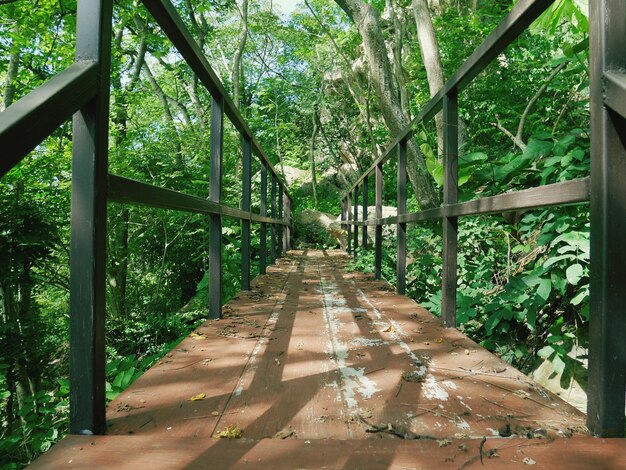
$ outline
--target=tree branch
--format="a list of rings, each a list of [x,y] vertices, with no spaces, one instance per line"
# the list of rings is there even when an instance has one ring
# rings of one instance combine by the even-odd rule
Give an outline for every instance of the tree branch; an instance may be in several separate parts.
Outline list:
[[[523,129],[527,118],[529,114],[533,107],[541,96],[545,93],[549,84],[555,77],[565,66],[569,64],[569,61],[560,64],[556,67],[546,79],[543,85],[539,88],[535,94],[531,99],[527,105],[520,119],[520,120],[515,137],[517,140],[522,141],[523,133]]]

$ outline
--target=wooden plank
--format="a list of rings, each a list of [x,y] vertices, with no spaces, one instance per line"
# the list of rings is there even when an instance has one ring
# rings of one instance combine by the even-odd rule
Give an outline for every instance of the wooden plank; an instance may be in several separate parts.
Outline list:
[[[494,214],[518,210],[528,210],[556,206],[584,203],[589,202],[590,186],[590,177],[585,177],[579,179],[522,190],[451,205],[407,214],[406,215],[383,218],[368,221],[367,225],[391,225],[400,222],[411,223],[445,217],[465,216]]]
[[[368,178],[366,175],[363,181],[362,208],[363,221],[366,221],[368,217],[368,196],[369,198],[368,191],[369,191]],[[362,240],[361,244],[364,250],[367,250],[368,246],[368,239],[367,226],[363,225],[362,232]]]
[[[397,244],[396,271],[396,292],[401,295],[404,295],[406,290],[406,257],[407,253],[406,236],[406,223],[398,223],[396,228]],[[397,181],[397,214],[400,215],[406,213],[407,199],[407,190],[406,186],[407,180],[407,141],[402,141],[398,144]]]
[[[329,328],[323,313],[324,302],[320,292],[320,266],[316,261],[323,261],[322,257],[308,257],[304,254],[295,254],[289,257],[296,262],[297,268],[290,276],[285,287],[285,293],[268,323],[269,329],[273,332],[270,340],[260,344],[248,362],[237,386],[238,393],[233,394],[218,425],[219,430],[233,425],[245,430],[245,436],[252,439],[272,437],[280,431],[293,432],[293,438],[350,438],[343,408],[337,403],[339,384],[336,370],[332,361],[333,352],[328,349],[328,339],[323,333]]]
[[[210,215],[215,214],[254,222],[284,224],[284,221],[234,208],[223,204],[218,204],[202,198],[155,186],[120,176],[109,174],[108,178],[109,182],[108,187],[109,201],[131,204],[143,205],[160,208],[199,213]]]
[[[383,176],[383,163],[381,162],[376,165],[375,182],[375,219],[377,220],[382,218]],[[380,280],[382,276],[382,225],[376,224],[375,229],[375,278]]]
[[[626,73],[622,72],[609,71],[604,73],[606,91],[604,100],[605,104],[618,114],[624,119],[626,119]]]
[[[278,258],[282,257],[283,250],[284,246],[284,241],[283,224],[277,226],[277,256]],[[279,185],[277,194],[278,206],[278,214],[277,218],[284,221],[284,201],[282,189]]]
[[[444,326],[452,328],[456,326],[457,263],[458,237],[458,218],[454,216],[447,216],[442,219],[443,237],[442,262],[443,266],[442,283],[442,318]],[[444,203],[446,207],[457,204],[458,200],[458,109],[458,98],[456,90],[451,90],[444,98],[443,118],[444,124]]]
[[[259,266],[260,274],[265,274],[267,267],[267,222],[261,222],[260,231],[260,243]],[[260,215],[265,218],[267,214],[267,167],[265,163],[261,161],[260,204]]]
[[[479,458],[479,441],[468,439],[452,439],[446,447],[435,441],[388,439],[367,440],[293,439],[234,440],[166,438],[156,442],[151,436],[71,436],[38,459],[30,468],[34,470],[72,468],[89,470],[95,468],[129,470],[144,468],[155,470],[202,469],[210,462],[211,468],[293,470],[293,468],[386,470],[392,468],[434,468],[441,469],[478,468],[491,469],[514,468],[534,468],[580,470],[620,470],[626,467],[625,441],[615,439],[583,439],[531,441],[520,439],[487,440],[483,451],[496,454],[492,457],[485,456],[481,464]]]
[[[76,30],[76,56],[78,60],[91,60],[97,62],[97,94],[73,116],[72,185],[70,263],[70,432],[77,434],[100,434],[106,431],[105,412],[105,359],[106,248],[108,148],[109,110],[109,83],[111,56],[112,0],[84,0],[78,4]]]
[[[277,192],[276,175],[272,173],[270,175],[271,186],[270,201],[271,218],[276,220],[277,216],[277,209],[276,200]],[[270,239],[270,264],[275,264],[277,256],[277,235],[276,224],[271,224],[270,228],[271,232]]]
[[[216,204],[221,205],[222,199],[223,149],[224,119],[224,104],[222,98],[213,96],[211,107],[210,140],[210,165],[209,200]],[[209,319],[221,319],[222,287],[222,219],[220,214],[210,214],[209,225]]]
[[[358,215],[359,211],[358,206],[358,197],[359,195],[358,186],[356,186],[353,192],[353,221],[355,224],[354,230],[353,249],[353,254],[355,258],[357,255],[357,250],[359,245],[358,236],[358,229],[356,225],[358,221]]]
[[[98,66],[94,60],[80,60],[69,67],[10,106],[0,114],[0,147],[2,151],[0,158],[0,177],[3,176],[56,129],[93,98],[98,90]]]
[[[353,246],[352,239],[352,221],[353,223],[352,216],[352,191],[346,196],[347,212],[347,218],[346,222],[347,226],[347,252],[352,254],[352,244]]]
[[[427,468],[458,468],[471,458],[476,465],[478,445],[486,435],[485,449],[498,448],[498,459],[484,459],[484,464],[520,466],[523,457],[532,457],[539,465],[563,462],[581,464],[581,468],[619,468],[625,457],[623,445],[598,447],[606,441],[585,437],[584,415],[454,329],[444,329],[439,320],[407,297],[394,295],[390,286],[367,275],[344,271],[351,257],[340,250],[291,251],[252,283],[252,291],[241,293],[224,308],[224,319],[207,321],[110,404],[107,417],[110,435],[95,441],[64,440],[34,464],[48,468],[63,465],[119,468],[201,467],[209,460],[214,467],[259,464],[261,468],[275,468],[273,458],[290,468],[321,466],[336,468],[334,460],[311,460],[300,463],[302,448],[280,447],[284,445],[320,445],[319,449],[342,449],[343,468],[352,468],[357,454],[370,463],[381,457],[379,445],[387,445],[381,465],[395,462]],[[366,432],[379,425],[419,435],[419,440],[402,440],[385,433]],[[244,439],[237,441],[210,439],[231,425],[241,429]],[[273,455],[254,454],[268,442]],[[554,445],[556,450],[534,454],[530,450]],[[415,446],[396,454],[399,446],[433,445],[422,450]],[[522,437],[539,429],[544,439]],[[516,437],[501,438],[507,424]],[[564,449],[573,457],[569,460],[559,460]],[[413,460],[395,460],[400,455],[412,456]],[[194,402],[191,397],[201,394],[205,397]],[[443,446],[433,439],[451,441]],[[468,454],[459,447],[462,443],[469,449]]]
[[[251,212],[251,192],[252,185],[251,176],[252,172],[251,143],[249,137],[244,137],[242,140],[242,194],[241,207],[243,212]],[[242,271],[241,284],[242,290],[250,290],[251,268],[251,228],[249,220],[242,220],[241,250],[242,262],[241,260]]]
[[[618,0],[599,0],[590,4],[590,31],[591,73],[590,77],[591,145],[591,230],[589,357],[588,403],[588,426],[597,434],[604,437],[624,437],[625,428],[624,408],[625,404],[624,390],[626,386],[626,315],[624,309],[626,302],[626,291],[620,287],[626,283],[626,249],[623,242],[626,229],[626,219],[624,212],[626,205],[626,153],[624,137],[626,133],[625,121],[608,110],[604,105],[606,91],[608,99],[617,98],[614,84],[605,90],[606,71],[626,69],[626,56],[623,51],[626,38],[626,3]]]

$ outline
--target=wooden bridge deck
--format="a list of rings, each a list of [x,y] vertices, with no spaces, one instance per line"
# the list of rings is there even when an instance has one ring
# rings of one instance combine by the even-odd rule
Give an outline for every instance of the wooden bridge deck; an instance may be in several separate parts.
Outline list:
[[[253,283],[253,291],[241,293],[226,306],[224,319],[206,322],[109,405],[107,419],[109,428],[107,436],[69,436],[37,460],[32,468],[367,468],[479,468],[482,460],[485,467],[496,468],[626,468],[626,440],[595,439],[586,435],[585,416],[457,331],[442,328],[438,319],[408,298],[395,295],[387,284],[372,280],[371,276],[349,273],[343,269],[348,257],[340,251],[292,251]],[[219,438],[220,433],[243,433],[239,439]]]

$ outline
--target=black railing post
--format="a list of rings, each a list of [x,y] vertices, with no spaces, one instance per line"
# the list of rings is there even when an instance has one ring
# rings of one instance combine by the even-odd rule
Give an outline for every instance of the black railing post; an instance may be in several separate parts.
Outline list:
[[[103,434],[106,430],[105,407],[105,294],[107,195],[109,101],[109,85],[111,52],[112,0],[80,0],[77,5],[76,60],[93,60],[98,62],[99,87],[97,96],[75,114],[73,121],[72,194],[71,225],[70,293],[70,432],[76,434]]]
[[[381,280],[382,276],[382,234],[383,226],[377,221],[382,218],[382,206],[383,184],[383,163],[382,161],[377,164],[375,172],[375,217],[377,220],[375,227],[375,279]]]
[[[367,250],[368,242],[368,236],[367,227],[365,223],[368,217],[368,176],[365,176],[363,182],[363,192],[362,199],[363,197],[362,206],[363,220],[364,224],[362,228],[362,244],[363,250]]]
[[[347,253],[350,254],[352,253],[352,207],[351,203],[352,199],[352,192],[349,192],[346,197],[346,214],[347,236]]]
[[[270,194],[271,202],[271,218],[274,219],[277,217],[277,210],[276,201],[277,185],[276,176],[272,171],[270,175],[271,181],[271,196]],[[270,259],[270,264],[275,264],[276,260],[276,224],[272,223],[270,228],[271,232]]]
[[[397,150],[398,155],[397,172],[397,213],[398,217],[406,213],[407,190],[406,186],[407,178],[407,140],[401,140],[398,145]],[[399,222],[397,225],[397,254],[396,267],[397,285],[396,290],[398,294],[404,295],[406,291],[406,230],[407,224]]]
[[[259,267],[260,274],[265,274],[267,266],[267,222],[261,222],[260,229],[260,244]],[[261,160],[261,167],[260,210],[260,214],[263,218],[267,216],[267,166],[265,162]]]
[[[354,213],[353,211],[354,230],[353,237],[354,235],[353,244],[353,254],[356,258],[359,244],[358,241],[358,236],[359,232],[357,223],[358,221],[358,202],[359,188],[357,184],[353,191],[353,207]]]
[[[288,224],[285,228],[286,232],[286,237],[285,235],[286,242],[286,246],[285,251],[291,251],[291,229],[292,225],[291,200],[288,194],[285,193],[286,210],[285,215],[285,219]]]
[[[445,95],[443,105],[444,135],[444,206],[457,203],[458,195],[458,110],[457,89],[452,89]],[[442,221],[443,227],[443,255],[442,302],[442,319],[445,327],[456,327],[457,257],[458,217],[444,217]]]
[[[347,212],[346,199],[345,197],[341,199],[341,224],[342,236],[347,233]],[[347,249],[347,242],[346,244],[346,251]]]
[[[243,211],[250,212],[251,208],[251,172],[252,168],[251,147],[251,139],[244,136],[242,143],[242,200],[241,207]],[[242,272],[241,276],[242,282],[242,290],[250,290],[250,257],[251,239],[250,228],[251,230],[250,220],[241,220],[242,225],[241,246],[241,260]]]
[[[221,319],[222,283],[222,219],[220,214],[211,214],[209,232],[209,319]],[[210,162],[209,197],[210,201],[220,204],[222,197],[222,175],[224,102],[222,97],[213,97],[211,107],[210,152]]]
[[[278,258],[282,258],[284,241],[283,237],[284,235],[283,225],[279,224],[277,228],[278,233],[277,240],[277,254]],[[284,201],[283,196],[283,190],[282,185],[279,185],[277,197],[278,201],[278,219],[283,220]]]
[[[289,232],[290,212],[290,203],[288,195],[286,189],[283,193],[283,202],[284,210],[283,219],[286,224],[283,228],[283,252],[286,254],[290,250],[289,243]]]
[[[622,0],[598,0],[590,3],[590,27],[591,103],[591,254],[590,277],[590,308],[587,425],[593,433],[602,437],[623,437],[625,424],[626,348],[626,251],[624,245],[626,225],[626,151],[624,147],[626,131],[626,90],[625,83],[626,58],[624,47],[626,40],[626,3]],[[612,77],[620,77],[616,84]]]

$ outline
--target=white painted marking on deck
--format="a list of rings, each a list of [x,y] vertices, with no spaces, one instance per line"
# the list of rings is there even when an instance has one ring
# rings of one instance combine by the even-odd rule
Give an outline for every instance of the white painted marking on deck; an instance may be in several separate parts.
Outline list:
[[[355,311],[347,307],[347,302],[337,285],[321,278],[320,292],[324,305],[323,312],[325,317],[328,336],[327,351],[331,360],[335,365],[341,376],[342,382],[340,391],[349,409],[357,406],[356,393],[365,399],[371,398],[376,392],[381,391],[376,382],[365,375],[365,368],[359,368],[349,367],[346,362],[349,356],[350,347],[339,339],[343,324],[338,316],[347,313],[352,315]]]

